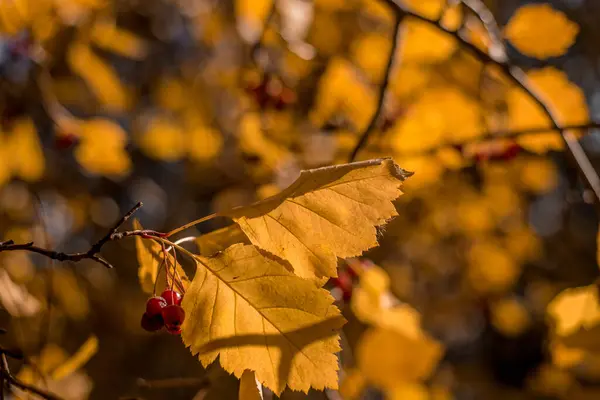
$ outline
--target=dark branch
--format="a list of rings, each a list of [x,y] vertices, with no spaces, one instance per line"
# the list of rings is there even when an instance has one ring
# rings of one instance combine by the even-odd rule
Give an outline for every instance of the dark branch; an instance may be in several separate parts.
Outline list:
[[[36,395],[48,400],[61,400],[61,398],[52,393],[38,388],[32,385],[27,384],[21,381],[11,374],[8,364],[7,359],[5,353],[0,356],[0,381],[6,381],[10,385],[14,386],[22,390]],[[4,391],[3,390],[4,388],[0,386],[0,390]]]
[[[59,252],[35,246],[33,242],[21,244],[16,244],[11,240],[0,242],[0,252],[21,250],[36,253],[58,261],[65,261],[78,262],[87,259],[95,261],[109,268],[114,268],[107,260],[98,255],[102,248],[107,242],[117,240],[131,236],[139,236],[147,238],[152,237],[162,237],[166,234],[152,230],[137,230],[117,232],[120,227],[130,219],[137,210],[142,207],[142,203],[139,202],[117,222],[113,228],[87,251],[78,253],[69,253]]]
[[[386,94],[391,78],[391,73],[393,68],[399,42],[399,33],[400,27],[403,17],[406,14],[401,10],[395,9],[395,18],[392,36],[392,44],[384,73],[384,77],[378,94],[376,109],[368,124],[362,133],[349,158],[349,162],[353,162],[357,156],[361,148],[366,144],[369,137],[374,131],[375,126],[383,113]]]

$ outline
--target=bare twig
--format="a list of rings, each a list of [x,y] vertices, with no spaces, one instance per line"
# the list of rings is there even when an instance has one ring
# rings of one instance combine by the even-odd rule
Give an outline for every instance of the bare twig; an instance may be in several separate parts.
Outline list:
[[[78,253],[69,253],[59,252],[35,246],[33,242],[20,244],[16,244],[11,240],[0,242],[0,252],[20,250],[36,253],[58,261],[65,261],[78,262],[87,259],[95,261],[109,268],[114,268],[107,260],[98,255],[101,249],[107,242],[121,239],[125,237],[133,236],[150,237],[162,237],[166,234],[152,230],[137,230],[118,232],[119,227],[129,220],[136,211],[143,206],[140,201],[115,224],[113,228],[87,251]]]
[[[376,109],[365,129],[361,134],[358,141],[353,150],[349,158],[349,162],[354,161],[360,150],[366,143],[369,137],[374,131],[374,129],[379,119],[383,113],[386,94],[391,78],[391,74],[395,61],[398,45],[400,40],[399,35],[400,27],[404,14],[403,10],[395,9],[395,18],[392,36],[392,44],[385,69],[384,76],[378,95]]]
[[[7,359],[5,353],[0,356],[0,371],[1,381],[6,381],[10,385],[14,386],[24,391],[35,394],[45,399],[50,400],[61,400],[61,398],[50,392],[38,388],[32,385],[27,384],[21,381],[11,374],[8,364]],[[2,392],[3,394],[3,387]]]

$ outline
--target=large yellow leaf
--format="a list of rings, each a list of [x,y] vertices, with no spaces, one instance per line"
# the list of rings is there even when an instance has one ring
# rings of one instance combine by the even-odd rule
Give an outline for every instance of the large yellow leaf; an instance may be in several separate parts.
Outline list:
[[[336,276],[337,258],[353,257],[378,244],[376,227],[384,224],[397,213],[392,201],[401,196],[400,186],[409,173],[398,167],[391,158],[386,158],[303,171],[298,179],[289,187],[277,195],[246,207],[237,207],[226,214],[237,222],[253,244],[289,262],[297,275],[306,278],[319,278]]]
[[[412,63],[433,63],[442,61],[448,58],[457,47],[457,43],[453,37],[446,33],[441,31],[430,24],[411,18],[407,18],[403,25],[401,33],[402,37],[400,45],[400,58],[403,62]]]
[[[567,18],[562,12],[555,10],[548,4],[530,4],[519,8],[509,22],[504,31],[505,35],[517,49],[526,55],[543,59],[563,55],[574,42],[579,29],[578,25]]]
[[[346,322],[333,304],[333,299],[328,291],[315,287],[313,283],[294,275],[278,262],[262,254],[255,247],[235,244],[213,258],[197,257],[199,267],[181,305],[187,314],[182,329],[182,340],[206,367],[219,356],[220,363],[224,369],[240,378],[246,369],[254,371],[258,381],[278,394],[287,386],[293,390],[307,391],[311,388],[322,390],[327,387],[336,388],[338,363],[335,353],[340,350],[337,330]]]

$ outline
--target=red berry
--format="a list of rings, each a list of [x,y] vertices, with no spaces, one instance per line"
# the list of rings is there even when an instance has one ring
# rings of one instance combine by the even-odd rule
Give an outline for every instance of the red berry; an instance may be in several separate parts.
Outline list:
[[[184,321],[185,317],[185,313],[182,307],[178,305],[170,305],[162,309],[162,317],[169,333],[174,334],[179,334],[181,331],[181,326]]]
[[[150,316],[146,313],[144,313],[141,320],[141,325],[143,329],[149,332],[154,332],[160,330],[164,325],[163,319],[160,314],[152,316]]]
[[[179,292],[169,289],[167,289],[162,292],[161,297],[165,299],[167,305],[180,305],[182,300],[182,296]]]
[[[68,134],[61,134],[56,136],[55,141],[55,146],[60,150],[65,150],[70,148],[76,144],[78,143],[79,139],[76,135],[66,133]]]
[[[162,309],[168,305],[166,301],[163,297],[159,297],[155,296],[148,299],[146,305],[146,313],[150,316],[152,317],[157,315],[161,315]]]

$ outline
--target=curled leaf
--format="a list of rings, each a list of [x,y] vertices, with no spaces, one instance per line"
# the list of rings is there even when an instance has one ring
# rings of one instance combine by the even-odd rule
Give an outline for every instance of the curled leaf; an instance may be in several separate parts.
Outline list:
[[[289,262],[298,276],[311,279],[336,276],[337,258],[353,257],[378,244],[376,227],[384,224],[397,213],[392,201],[401,196],[400,185],[410,174],[400,168],[390,159],[386,158],[303,171],[298,179],[289,187],[277,195],[249,206],[236,208],[227,214],[237,222],[253,244]]]

